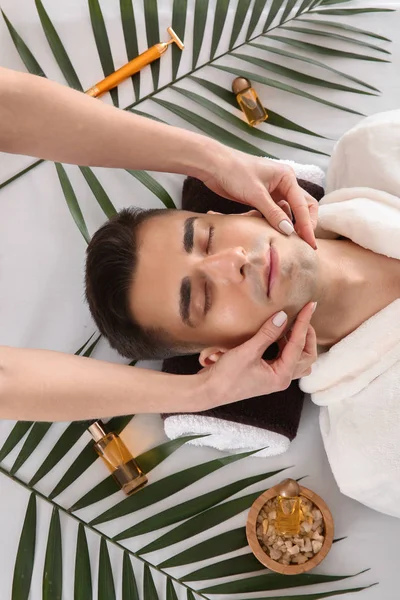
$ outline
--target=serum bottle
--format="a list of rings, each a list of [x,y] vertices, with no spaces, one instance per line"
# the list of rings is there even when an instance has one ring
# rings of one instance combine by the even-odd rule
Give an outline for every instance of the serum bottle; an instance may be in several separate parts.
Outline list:
[[[241,77],[236,77],[232,83],[232,90],[236,97],[237,101],[247,120],[250,125],[253,126],[260,124],[268,118],[268,115],[251,83],[247,78]]]
[[[95,442],[94,448],[98,454],[103,460],[110,471],[113,477],[127,496],[136,491],[146,484],[148,480],[146,476],[142,471],[128,449],[117,434],[113,432],[106,432],[103,422],[99,420],[87,427]]]
[[[299,491],[299,486],[295,480],[287,479],[281,483],[278,489],[277,504],[276,528],[280,535],[296,535],[299,533],[302,514],[300,503]]]

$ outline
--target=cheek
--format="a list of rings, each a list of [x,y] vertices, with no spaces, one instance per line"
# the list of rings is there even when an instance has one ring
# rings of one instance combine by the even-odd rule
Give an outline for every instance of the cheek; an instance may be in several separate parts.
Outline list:
[[[234,345],[244,342],[257,332],[258,330],[272,312],[264,307],[257,306],[242,297],[229,294],[229,302],[221,303],[219,307],[216,305],[212,321],[209,325],[213,332],[216,342]]]

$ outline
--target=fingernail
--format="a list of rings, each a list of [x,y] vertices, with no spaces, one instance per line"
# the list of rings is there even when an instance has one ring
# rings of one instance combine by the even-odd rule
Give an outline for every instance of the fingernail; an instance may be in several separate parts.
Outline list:
[[[294,232],[294,228],[292,224],[288,221],[286,220],[282,220],[279,224],[278,226],[279,228],[284,234],[289,236],[290,235]]]
[[[314,246],[314,250],[318,250],[318,248],[316,244]]]
[[[285,322],[287,319],[287,315],[284,311],[280,311],[274,316],[272,320],[273,324],[277,327],[281,327]]]
[[[312,313],[316,312],[315,311],[317,306],[317,302],[314,302],[313,310]]]

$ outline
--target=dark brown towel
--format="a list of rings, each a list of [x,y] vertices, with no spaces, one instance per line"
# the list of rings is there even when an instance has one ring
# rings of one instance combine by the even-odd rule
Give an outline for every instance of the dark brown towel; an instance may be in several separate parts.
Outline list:
[[[213,423],[213,427],[219,427],[222,433],[225,428],[234,436],[237,426],[242,434],[247,432],[244,428],[248,427],[248,448],[254,447],[252,441],[256,432],[253,428],[271,432],[271,443],[263,455],[273,455],[285,451],[297,433],[302,409],[304,396],[299,387],[297,381],[293,381],[288,389],[284,391],[256,397],[196,413],[195,415],[201,416]],[[192,178],[187,178],[183,184],[182,208],[193,212],[206,213],[209,209],[223,213],[240,213],[248,211],[251,207],[223,198],[211,191],[199,180]],[[193,374],[199,371],[201,367],[198,361],[198,355],[173,357],[163,362],[163,372],[175,374]],[[174,422],[174,417],[178,415],[183,417],[187,414],[188,431],[182,431],[182,419],[179,417],[181,433],[198,433],[192,429],[190,424],[192,413],[171,413],[162,415],[166,432],[173,438]],[[303,180],[298,180],[299,185],[319,201],[324,196],[324,189],[317,185]],[[275,344],[265,352],[264,358],[272,358],[277,353],[277,345]],[[219,448],[218,444],[210,444]]]

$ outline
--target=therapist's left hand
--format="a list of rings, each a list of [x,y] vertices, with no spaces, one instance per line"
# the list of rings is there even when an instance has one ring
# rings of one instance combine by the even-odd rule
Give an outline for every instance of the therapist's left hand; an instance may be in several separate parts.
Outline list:
[[[293,169],[287,165],[283,164],[260,157],[256,157],[222,146],[222,150],[215,158],[214,167],[211,174],[200,176],[206,186],[218,194],[229,199],[252,206],[259,210],[273,227],[277,230],[288,235],[295,230],[311,247],[316,248],[314,229],[317,223],[318,209],[318,202],[299,186]],[[285,201],[289,206],[297,222],[294,226],[288,218],[287,212],[278,205],[281,201]]]

